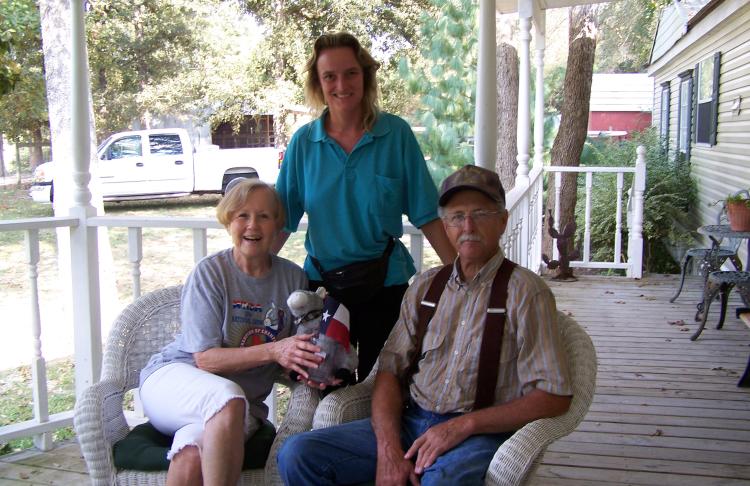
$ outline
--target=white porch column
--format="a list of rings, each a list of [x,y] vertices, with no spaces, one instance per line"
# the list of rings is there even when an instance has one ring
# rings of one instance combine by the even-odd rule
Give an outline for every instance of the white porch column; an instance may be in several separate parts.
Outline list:
[[[637,153],[632,195],[632,208],[633,214],[632,221],[632,225],[629,229],[628,258],[629,267],[626,273],[627,277],[638,279],[642,278],[643,254],[643,227],[644,195],[646,184],[646,150],[644,146],[638,146],[636,151]]]
[[[495,14],[495,0],[479,0],[478,22],[479,26],[479,51],[478,58],[475,121],[474,154],[475,164],[494,171],[497,157],[497,104],[496,81],[496,37]]]
[[[519,22],[519,38],[520,42],[519,59],[519,83],[517,137],[517,170],[515,186],[520,187],[527,187],[529,183],[529,169],[528,165],[530,146],[529,134],[531,129],[530,116],[530,62],[531,18],[533,14],[532,0],[519,0],[518,8]]]
[[[546,13],[538,8],[536,4],[534,9],[535,45],[535,66],[536,70],[535,97],[534,136],[534,159],[533,164],[534,168],[541,168],[543,164],[544,137],[544,55],[546,43],[545,33],[546,27]]]
[[[71,4],[71,31],[72,45],[71,54],[72,78],[71,85],[72,159],[73,163],[74,201],[70,214],[79,218],[79,225],[71,230],[71,270],[72,279],[76,396],[80,395],[85,388],[98,381],[101,370],[102,350],[97,237],[97,228],[86,226],[88,218],[96,215],[96,210],[91,204],[91,193],[88,186],[91,179],[89,169],[91,150],[89,108],[89,83],[83,0],[73,0]]]

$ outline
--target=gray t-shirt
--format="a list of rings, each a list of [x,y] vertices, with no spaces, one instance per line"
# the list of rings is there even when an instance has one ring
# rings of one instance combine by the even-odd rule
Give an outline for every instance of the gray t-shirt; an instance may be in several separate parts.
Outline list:
[[[158,353],[152,356],[140,375],[141,384],[156,370],[167,364],[181,362],[195,366],[194,353],[217,347],[230,347],[251,346],[275,341],[294,334],[292,315],[286,304],[287,297],[294,290],[307,288],[307,279],[302,269],[288,260],[273,255],[269,274],[261,278],[254,278],[241,271],[232,257],[232,249],[229,248],[202,259],[187,278],[181,294],[181,333]],[[274,379],[280,370],[279,364],[273,363],[224,376],[238,384],[244,390],[252,415],[265,418],[269,412],[263,402],[271,391]]]

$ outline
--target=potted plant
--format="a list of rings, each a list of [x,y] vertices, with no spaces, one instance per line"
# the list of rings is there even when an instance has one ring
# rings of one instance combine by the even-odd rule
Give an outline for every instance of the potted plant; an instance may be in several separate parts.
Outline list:
[[[746,190],[742,190],[728,196],[725,201],[726,205],[727,216],[730,227],[733,231],[741,231],[745,232],[750,231],[750,193]]]

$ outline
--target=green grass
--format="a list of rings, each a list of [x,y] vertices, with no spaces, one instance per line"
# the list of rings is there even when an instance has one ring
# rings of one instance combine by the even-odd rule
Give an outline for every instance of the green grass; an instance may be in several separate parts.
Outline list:
[[[21,366],[13,369],[0,371],[0,426],[7,425],[33,419],[33,398],[31,384],[31,370],[29,366]],[[74,365],[71,358],[64,358],[47,362],[47,385],[49,397],[49,413],[53,414],[70,410],[74,407],[75,399],[74,372]],[[0,455],[6,454],[26,449],[33,446],[32,438],[21,438],[0,445]],[[58,442],[75,436],[71,426],[53,431],[53,439]]]
[[[8,186],[0,186],[0,220],[12,220],[29,218],[48,217],[53,215],[52,206],[33,202],[28,196],[28,185],[23,184],[19,187],[14,185]],[[24,237],[24,233],[20,231],[15,231],[11,232],[0,232],[0,246],[19,244],[23,245]],[[45,231],[40,233],[40,238],[44,241],[54,241],[51,231]]]

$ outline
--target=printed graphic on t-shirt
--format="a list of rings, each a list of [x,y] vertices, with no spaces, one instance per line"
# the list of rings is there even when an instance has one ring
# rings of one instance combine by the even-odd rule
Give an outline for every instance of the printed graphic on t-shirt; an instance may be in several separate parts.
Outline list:
[[[233,300],[230,327],[227,344],[231,347],[244,347],[267,343],[276,341],[278,335],[285,328],[285,312],[273,302],[265,306],[264,305],[241,300]]]

